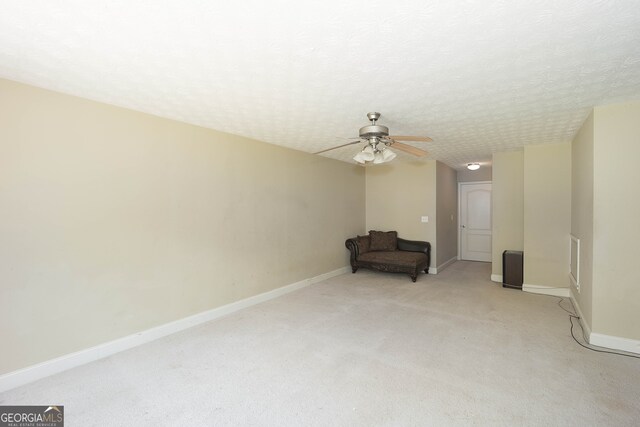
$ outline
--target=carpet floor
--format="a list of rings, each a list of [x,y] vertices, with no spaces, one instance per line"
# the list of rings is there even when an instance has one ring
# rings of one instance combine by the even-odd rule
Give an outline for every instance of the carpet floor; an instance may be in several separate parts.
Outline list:
[[[578,346],[571,337],[568,314],[559,307],[557,298],[506,289],[488,280],[491,264],[458,261],[438,275],[421,275],[414,284],[407,275],[376,273],[364,270],[342,275],[174,335],[0,394],[0,405],[64,404],[67,426],[213,426],[327,426],[524,425],[539,426],[636,425],[640,424],[640,360],[590,351]],[[562,306],[574,310],[566,299]]]

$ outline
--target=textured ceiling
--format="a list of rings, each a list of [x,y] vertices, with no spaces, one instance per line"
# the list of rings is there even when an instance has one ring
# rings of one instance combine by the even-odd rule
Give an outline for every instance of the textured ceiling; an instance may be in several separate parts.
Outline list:
[[[312,153],[347,141],[341,138],[355,137],[370,110],[383,113],[379,123],[388,126],[393,134],[431,136],[435,142],[415,144],[430,151],[430,156],[458,169],[471,161],[490,162],[492,152],[516,149],[526,144],[570,141],[592,106],[640,98],[640,7],[636,1],[425,1],[298,1],[292,0],[207,2],[203,0],[145,1],[4,1],[0,2],[0,77],[204,126]],[[357,145],[325,154],[348,162],[358,150]]]

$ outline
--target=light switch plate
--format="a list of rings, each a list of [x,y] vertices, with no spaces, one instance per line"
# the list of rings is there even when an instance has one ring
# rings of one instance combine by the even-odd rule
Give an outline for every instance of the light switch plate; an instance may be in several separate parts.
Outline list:
[[[428,223],[429,219],[429,217],[427,216],[422,216],[421,218],[421,222],[424,223]]]

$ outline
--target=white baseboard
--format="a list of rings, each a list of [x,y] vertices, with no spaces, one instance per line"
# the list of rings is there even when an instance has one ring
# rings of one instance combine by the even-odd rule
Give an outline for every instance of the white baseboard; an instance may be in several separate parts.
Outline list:
[[[503,283],[503,275],[491,274],[491,281],[497,282],[499,283]]]
[[[640,340],[637,340],[614,336],[591,332],[589,336],[589,343],[596,346],[633,353],[640,354]]]
[[[580,322],[588,343],[596,346],[633,353],[640,354],[640,340],[637,340],[614,336],[597,333],[594,333],[584,319],[584,317],[576,298],[573,289],[571,289],[570,297],[576,310],[576,314],[580,317]]]
[[[523,291],[531,293],[548,295],[564,297],[568,297],[570,296],[569,292],[569,288],[559,288],[527,284],[523,284],[522,289]]]
[[[99,345],[69,354],[9,373],[0,376],[0,392],[8,390],[87,363],[104,358],[117,353],[210,321],[237,311],[283,295],[316,283],[351,271],[350,267],[346,266],[342,268],[288,285],[232,303],[165,324]]]
[[[429,267],[429,274],[432,274],[437,275],[438,273],[438,268],[436,267]]]
[[[297,289],[326,280],[327,279],[351,272],[352,271],[350,266],[346,266],[339,269],[335,270],[313,277],[309,279],[305,279],[310,283],[295,289],[287,290],[271,298],[267,298],[266,300],[275,298],[277,296],[283,295]],[[288,288],[293,286],[297,284],[293,284],[291,285],[285,286],[266,293],[267,294],[273,292],[279,291],[282,289]],[[265,294],[260,294],[259,296]]]
[[[458,260],[457,256],[454,257],[446,261],[441,264],[436,268],[435,267],[436,274],[439,272],[441,272],[447,267]],[[431,271],[431,267],[430,270],[428,271]]]

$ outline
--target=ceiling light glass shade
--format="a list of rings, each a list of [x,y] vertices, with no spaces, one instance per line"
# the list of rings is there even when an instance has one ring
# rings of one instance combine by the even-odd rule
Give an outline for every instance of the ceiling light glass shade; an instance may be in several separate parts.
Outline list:
[[[358,152],[353,158],[357,163],[361,164],[365,164],[366,162],[365,158],[364,160],[364,155],[362,151],[360,152]]]
[[[376,164],[384,163],[385,161],[383,154],[380,152],[376,152],[374,156],[374,158],[373,163]]]
[[[375,157],[374,150],[372,146],[371,145],[367,145],[361,152],[365,161],[373,161]]]
[[[396,158],[398,156],[393,151],[388,148],[386,148],[386,149],[382,151],[382,155],[385,162],[388,162]]]
[[[480,168],[480,164],[478,163],[469,163],[467,166],[468,169],[471,170],[478,170]]]

